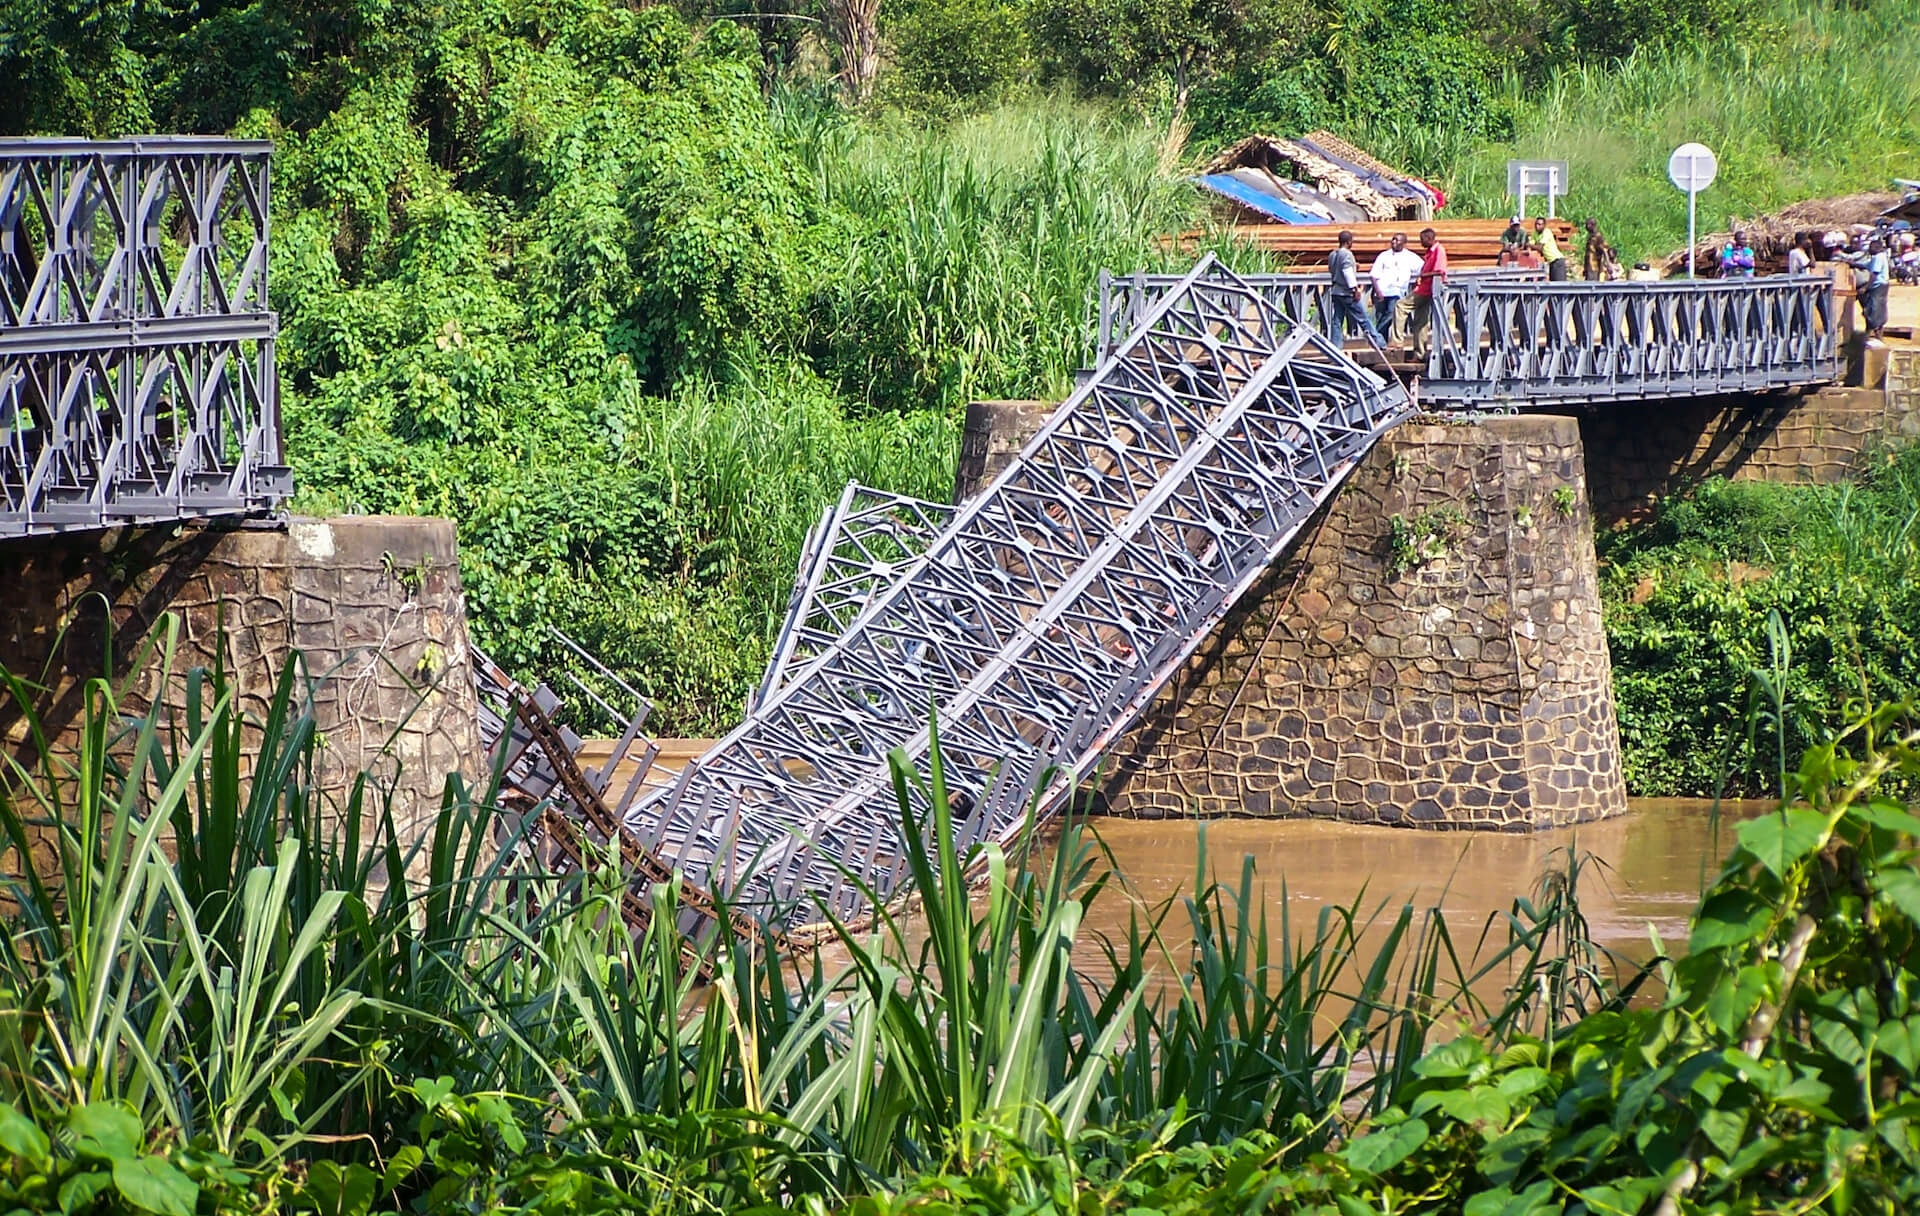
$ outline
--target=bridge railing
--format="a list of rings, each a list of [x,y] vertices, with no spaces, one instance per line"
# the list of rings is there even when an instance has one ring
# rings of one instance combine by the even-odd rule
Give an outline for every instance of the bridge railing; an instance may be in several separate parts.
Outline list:
[[[1096,346],[1093,362],[1097,367],[1137,326],[1165,294],[1182,281],[1182,275],[1139,272],[1120,276],[1103,269],[1099,275],[1095,305]],[[1240,278],[1283,315],[1325,329],[1331,291],[1331,273],[1323,272],[1248,274]],[[1544,270],[1519,268],[1489,268],[1461,272],[1461,278],[1518,283],[1546,281]],[[1371,313],[1376,301],[1370,279],[1364,271],[1360,274],[1360,300]]]
[[[292,490],[282,454],[274,353],[277,317],[269,305],[268,260],[271,145],[265,141],[162,137],[134,140],[0,139],[0,537],[272,509]]]
[[[1433,341],[1419,395],[1423,402],[1474,407],[1520,402],[1547,404],[1770,391],[1832,380],[1838,369],[1833,280],[1820,274],[1721,280],[1641,282],[1514,282],[1459,276],[1438,293]]]

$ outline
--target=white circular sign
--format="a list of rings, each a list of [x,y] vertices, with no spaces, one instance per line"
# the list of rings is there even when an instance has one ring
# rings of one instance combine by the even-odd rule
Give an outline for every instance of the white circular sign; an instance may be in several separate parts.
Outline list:
[[[1717,160],[1713,152],[1703,144],[1690,142],[1679,147],[1671,154],[1668,165],[1669,176],[1674,185],[1682,191],[1699,191],[1712,184],[1717,174]]]

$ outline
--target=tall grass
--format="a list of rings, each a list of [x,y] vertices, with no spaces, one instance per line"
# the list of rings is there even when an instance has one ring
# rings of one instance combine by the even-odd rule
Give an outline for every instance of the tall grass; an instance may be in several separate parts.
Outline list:
[[[930,844],[913,858],[920,902],[863,931],[837,926],[840,969],[740,942],[709,948],[713,985],[696,989],[667,888],[655,888],[653,927],[636,939],[621,926],[618,873],[558,880],[530,866],[482,792],[452,780],[432,838],[405,842],[357,784],[347,807],[327,807],[313,794],[314,720],[298,660],[285,669],[266,719],[244,723],[223,672],[188,672],[181,711],[130,713],[107,680],[90,684],[86,725],[71,755],[43,738],[0,779],[0,867],[14,911],[0,949],[0,1095],[51,1127],[75,1106],[123,1100],[156,1139],[196,1138],[242,1160],[370,1161],[379,1166],[450,1118],[464,1095],[546,1152],[588,1152],[642,1173],[665,1209],[745,1206],[779,1193],[856,1194],[901,1173],[959,1163],[1010,1137],[1040,1149],[1086,1125],[1158,1121],[1182,1138],[1210,1141],[1251,1129],[1310,1128],[1304,1146],[1337,1136],[1356,1104],[1383,1106],[1431,1032],[1460,1016],[1500,1028],[1532,1015],[1563,913],[1514,922],[1487,958],[1462,960],[1439,914],[1400,908],[1377,956],[1360,951],[1369,918],[1353,908],[1309,928],[1267,924],[1244,878],[1232,891],[1214,884],[1140,915],[1092,971],[1074,963],[1088,909],[1111,885],[1095,840],[1072,825],[1044,866],[988,849],[976,858],[957,855],[936,764],[929,824],[902,808],[902,830]],[[1523,963],[1505,1011],[1476,1006],[1470,993],[1483,967]],[[50,831],[58,844],[54,872],[33,865],[32,840]],[[9,676],[7,691],[29,708],[33,689]],[[987,877],[977,890],[962,875],[977,862]]]
[[[1164,267],[1189,260],[1161,250],[1155,238],[1196,225],[1201,212],[1196,194],[1168,171],[1158,131],[1137,118],[1051,96],[1036,96],[930,128],[914,117],[892,114],[859,121],[788,100],[776,106],[776,119],[800,151],[823,199],[856,217],[840,265],[832,268],[809,339],[851,400],[898,407],[916,403],[952,407],[974,397],[1063,396],[1090,351],[1089,295],[1099,268]]]
[[[1362,116],[1354,133],[1384,158],[1435,176],[1450,191],[1449,213],[1502,216],[1512,204],[1505,194],[1505,161],[1511,157],[1566,160],[1573,185],[1561,214],[1597,216],[1610,238],[1635,258],[1662,255],[1685,244],[1685,199],[1665,178],[1666,157],[1682,142],[1703,141],[1718,153],[1721,173],[1699,202],[1703,232],[1807,198],[1891,188],[1891,177],[1920,177],[1920,46],[1912,35],[1920,20],[1920,4],[1905,0],[1836,5],[1787,0],[1765,8],[1754,22],[1728,41],[1699,48],[1643,45],[1621,62],[1560,67],[1535,89],[1510,78],[1505,88],[1517,101],[1518,133],[1510,142],[1477,146],[1453,133],[1417,128],[1389,116]]]

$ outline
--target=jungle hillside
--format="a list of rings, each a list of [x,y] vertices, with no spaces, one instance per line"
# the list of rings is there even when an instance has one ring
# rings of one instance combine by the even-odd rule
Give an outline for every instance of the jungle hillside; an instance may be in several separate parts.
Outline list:
[[[1595,216],[1630,260],[1668,253],[1684,236],[1683,211],[1662,172],[1668,150],[1693,138],[1718,150],[1722,176],[1702,202],[1703,226],[1803,199],[1885,187],[1920,145],[1920,1],[1761,0],[794,0],[636,5],[594,0],[0,0],[0,133],[102,137],[152,132],[227,133],[275,140],[273,263],[286,427],[302,512],[433,514],[457,520],[475,640],[521,674],[545,676],[567,660],[549,627],[576,637],[656,700],[655,730],[691,736],[724,730],[762,669],[805,533],[847,479],[939,500],[950,493],[961,412],[970,398],[1061,396],[1090,350],[1089,296],[1098,270],[1172,265],[1157,236],[1209,222],[1185,176],[1207,152],[1256,130],[1284,136],[1323,126],[1446,189],[1449,216],[1505,214],[1505,160],[1522,155],[1570,162],[1569,212]],[[1849,695],[1914,687],[1906,651],[1856,663],[1830,621],[1916,623],[1906,603],[1916,482],[1901,463],[1862,499],[1724,494],[1615,545],[1617,607],[1650,578],[1662,591],[1612,622],[1635,792],[1703,792],[1723,757],[1668,755],[1674,738],[1735,737],[1770,611],[1804,623],[1792,714],[1796,741],[1830,727]],[[1763,559],[1764,519],[1837,520],[1781,564],[1805,575],[1746,591],[1710,576],[1715,561]],[[1847,563],[1847,544],[1872,546],[1873,564]],[[1261,264],[1215,240],[1232,265]]]

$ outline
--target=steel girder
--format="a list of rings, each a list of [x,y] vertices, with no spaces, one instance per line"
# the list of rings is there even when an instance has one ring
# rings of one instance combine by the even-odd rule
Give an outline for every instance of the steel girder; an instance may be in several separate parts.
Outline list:
[[[750,713],[798,669],[829,648],[876,595],[892,587],[906,563],[921,555],[952,518],[957,508],[849,483],[837,503],[824,510],[821,522],[812,529],[802,553],[792,597],[765,674],[749,706]]]
[[[1421,388],[1422,401],[1475,406],[1585,403],[1772,391],[1831,382],[1838,373],[1833,281],[1822,274],[1694,281],[1518,284],[1477,279],[1447,285],[1436,302],[1435,340]]]
[[[1295,534],[1378,436],[1412,412],[1406,391],[1369,373],[1208,259],[1171,289],[1000,476],[914,553],[832,565],[833,537],[821,535],[812,566],[828,573],[803,577],[786,633],[798,639],[745,722],[684,771],[671,788],[638,804],[627,820],[640,839],[703,886],[789,925],[826,911],[852,916],[867,905],[853,874],[884,899],[904,882],[907,862],[887,761],[892,750],[925,771],[936,713],[946,784],[954,792],[959,846],[1011,836],[1036,795],[1042,815],[1054,808]],[[839,632],[797,666],[802,645],[819,645],[808,621],[840,624]],[[855,588],[846,596],[814,594],[838,568]],[[922,526],[913,507],[896,499],[874,510]],[[923,818],[925,795],[908,791]]]
[[[270,509],[291,491],[281,449],[274,347],[278,319],[268,304],[270,145],[263,141],[158,137],[131,141],[0,139],[0,537]]]
[[[1102,361],[1164,294],[1182,280],[1178,275],[1139,272],[1119,277],[1104,269],[1099,273],[1095,311],[1095,363]],[[1323,271],[1311,273],[1275,273],[1246,275],[1241,278],[1284,315],[1325,328],[1330,311],[1331,274]],[[1544,270],[1503,268],[1461,271],[1459,277],[1520,283],[1546,280]],[[1362,298],[1371,304],[1373,291],[1364,274],[1361,280]]]
[[[1548,282],[1539,271],[1490,270],[1457,272],[1439,293],[1433,345],[1419,388],[1421,405],[1433,408],[1539,407],[1776,390],[1829,383],[1838,373],[1832,279],[1817,275],[1648,283]],[[1123,277],[1101,272],[1097,309],[1097,350],[1105,352],[1137,315],[1177,281],[1173,276],[1138,274]],[[1326,315],[1330,278],[1324,273],[1250,276],[1247,281],[1288,316],[1317,322]]]

